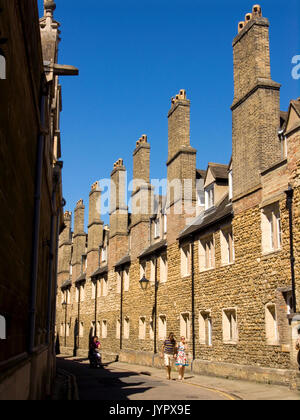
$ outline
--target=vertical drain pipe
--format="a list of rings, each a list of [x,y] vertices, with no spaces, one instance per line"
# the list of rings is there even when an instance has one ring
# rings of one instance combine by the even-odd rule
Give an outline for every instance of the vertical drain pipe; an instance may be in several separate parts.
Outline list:
[[[56,206],[56,195],[57,187],[60,178],[57,172],[57,168],[54,168],[53,185],[51,204],[52,209],[51,220],[50,234],[49,249],[49,255],[48,278],[48,286],[47,319],[46,324],[47,328],[46,343],[48,346],[50,343],[51,319],[52,306],[53,290],[53,281],[54,259],[55,255],[54,254],[54,238],[56,222],[56,218],[60,218],[58,213],[60,208]]]
[[[124,288],[123,283],[123,279],[124,273],[123,268],[122,266],[121,275],[121,295],[120,312],[120,350],[122,350],[123,346],[122,334],[123,326],[123,290]]]
[[[38,273],[39,253],[39,244],[40,224],[41,202],[42,170],[43,172],[43,160],[45,137],[45,133],[40,133],[38,138],[37,151],[36,171],[35,178],[34,205],[33,235],[32,242],[32,251],[31,274],[30,290],[29,311],[29,326],[28,349],[29,354],[33,353],[35,345],[36,315],[36,306],[37,284]],[[45,125],[45,100],[46,98],[43,92],[40,111],[41,119],[41,128],[44,129]]]
[[[196,358],[195,339],[195,287],[194,268],[194,238],[195,237],[191,236],[192,241],[191,246],[191,280],[192,286],[191,290],[192,296],[192,334],[193,352],[193,362],[194,362]]]
[[[294,246],[293,225],[293,201],[294,191],[290,184],[288,190],[285,191],[287,198],[287,207],[289,214],[289,220],[290,242],[290,257],[291,271],[292,287],[293,309],[294,314],[295,314],[297,309],[296,296],[295,274],[295,267]]]

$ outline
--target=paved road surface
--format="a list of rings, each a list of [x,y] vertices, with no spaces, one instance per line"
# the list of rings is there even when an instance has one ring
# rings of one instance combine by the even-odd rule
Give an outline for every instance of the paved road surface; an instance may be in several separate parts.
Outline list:
[[[147,375],[147,368],[144,368],[145,374],[132,371],[123,368],[108,365],[103,369],[91,370],[85,360],[74,360],[66,358],[59,358],[57,362],[58,367],[76,376],[80,400],[106,400],[111,401],[146,400],[157,400],[161,401],[166,400],[178,401],[183,400],[231,400],[235,399],[233,396],[221,391],[207,389],[201,385],[184,383],[174,380],[168,381],[160,377],[150,376]],[[188,381],[189,375],[186,376]]]

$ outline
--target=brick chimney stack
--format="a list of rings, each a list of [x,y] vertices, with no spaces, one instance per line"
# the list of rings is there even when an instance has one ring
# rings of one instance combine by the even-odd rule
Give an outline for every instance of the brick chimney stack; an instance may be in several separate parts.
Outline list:
[[[88,237],[87,266],[88,268],[87,274],[88,278],[98,267],[99,263],[99,248],[103,242],[103,227],[104,223],[101,219],[101,191],[98,182],[96,182],[92,185],[89,197],[89,214]]]
[[[133,182],[132,205],[131,228],[131,242],[134,246],[131,251],[132,258],[137,258],[140,253],[149,245],[149,236],[148,232],[149,226],[149,218],[153,211],[153,190],[150,181],[150,146],[146,135],[143,135],[136,143],[136,147],[133,153]]]
[[[262,11],[260,5],[254,5],[251,13],[246,14],[245,21],[238,24],[238,33],[233,42],[234,64],[234,100],[232,108],[233,116],[233,163],[234,185],[234,199],[257,188],[260,184],[260,173],[280,160],[280,144],[278,140],[278,130],[280,123],[280,85],[271,80],[269,33],[269,21],[262,16]]]
[[[186,218],[190,218],[195,215],[196,197],[196,150],[190,146],[190,100],[187,100],[186,90],[180,90],[179,94],[172,98],[171,103],[171,108],[168,114],[168,160],[167,164],[168,172],[168,182],[172,183],[178,180],[181,185],[181,192],[180,188],[175,190],[171,187],[168,199],[169,208],[168,212],[173,213],[174,204],[177,208],[176,213],[178,213],[178,209],[182,204],[182,209],[181,214],[174,215],[171,220],[168,215],[168,241],[174,241],[179,233],[186,225]],[[185,203],[185,209],[183,208],[184,192],[186,196]],[[190,181],[190,186],[185,185],[184,180]],[[189,207],[188,214],[184,211]]]
[[[110,218],[109,249],[109,266],[111,267],[128,251],[128,207],[126,201],[126,188],[127,190],[126,180],[127,176],[126,169],[123,163],[123,159],[119,159],[114,165],[114,168],[111,174]]]
[[[73,244],[72,267],[73,267],[72,272],[73,274],[72,279],[76,281],[76,279],[80,276],[81,272],[82,255],[85,254],[86,248],[86,234],[84,231],[84,217],[85,207],[82,199],[77,202],[76,207],[74,211],[74,225]]]
[[[71,228],[72,217],[72,213],[67,210],[64,214],[64,221],[65,227],[59,238],[59,248],[58,271],[58,285],[61,286],[65,281],[69,279],[70,275],[71,251],[72,247]]]

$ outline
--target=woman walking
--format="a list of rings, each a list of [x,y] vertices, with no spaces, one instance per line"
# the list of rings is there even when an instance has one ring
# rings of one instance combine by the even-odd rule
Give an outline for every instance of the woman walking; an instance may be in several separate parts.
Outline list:
[[[181,337],[181,340],[177,347],[177,353],[176,366],[178,366],[178,369],[179,375],[178,379],[184,381],[185,367],[189,366],[187,356],[188,348],[185,337]]]

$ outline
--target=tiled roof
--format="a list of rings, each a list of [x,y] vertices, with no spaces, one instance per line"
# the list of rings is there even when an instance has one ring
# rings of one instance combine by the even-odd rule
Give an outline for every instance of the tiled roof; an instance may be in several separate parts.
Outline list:
[[[168,241],[165,240],[161,241],[152,245],[141,253],[139,257],[140,258],[144,258],[151,255],[160,250],[167,247],[167,242]]]
[[[196,169],[196,170],[197,176],[198,174],[201,178],[205,178],[206,174],[206,170],[204,170]]]
[[[300,116],[300,100],[293,100],[295,101],[291,101],[291,102],[293,105],[299,116]]]
[[[75,282],[76,284],[82,282],[86,280],[86,275],[85,273],[81,275],[80,275]]]
[[[228,179],[228,165],[222,164],[213,163],[209,163],[209,166],[215,179]]]
[[[178,239],[181,240],[186,238],[191,235],[195,234],[209,227],[226,218],[233,216],[233,209],[232,204],[229,200],[228,194],[217,208],[210,210],[212,211],[202,213],[201,215],[196,218],[192,224],[188,226],[185,230],[181,232]]]
[[[106,274],[108,271],[108,266],[104,266],[104,267],[99,268],[92,274],[91,278],[94,278],[100,276],[102,274]]]
[[[115,264],[115,268],[123,266],[129,264],[131,261],[131,259],[129,255],[126,255],[126,256],[122,258],[119,262]]]
[[[71,286],[72,285],[72,281],[69,279],[66,281],[65,281],[61,287],[61,289],[65,289]]]

